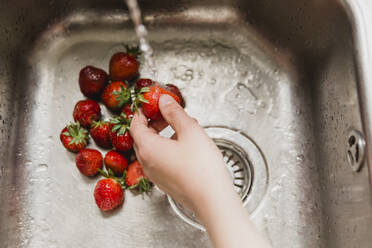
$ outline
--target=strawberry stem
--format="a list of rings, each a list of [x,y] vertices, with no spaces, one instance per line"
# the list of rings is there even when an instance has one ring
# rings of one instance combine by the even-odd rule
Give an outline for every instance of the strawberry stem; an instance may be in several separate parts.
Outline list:
[[[142,52],[141,51],[139,47],[140,46],[133,46],[131,47],[127,45],[125,46],[126,48],[126,52],[130,55],[136,58],[137,59],[139,55],[141,55]]]
[[[107,169],[109,170],[107,172],[101,169],[98,170],[103,177],[113,179],[119,183],[124,190],[127,187],[125,183],[126,175],[126,171],[124,171],[123,176],[119,178],[120,177],[116,177],[111,169]]]
[[[139,92],[135,95],[135,98],[131,106],[131,111],[133,112],[137,111],[140,104],[141,103],[149,103],[144,97],[144,93],[151,91],[149,87],[142,87]]]
[[[126,131],[128,131],[130,126],[131,120],[127,120],[127,117],[125,113],[124,112],[119,116],[117,116],[110,120],[110,123],[114,124],[113,128],[112,126],[112,131],[116,133],[119,135],[125,134]]]
[[[89,137],[88,135],[88,131],[85,128],[81,127],[79,122],[74,123],[73,121],[71,124],[66,127],[68,131],[64,132],[63,134],[67,136],[69,136],[73,138],[69,143],[69,145],[74,144],[87,144],[87,141]]]
[[[106,123],[108,123],[106,121],[102,120],[98,121],[94,121],[92,122],[92,126],[90,127],[95,128],[101,127]]]
[[[115,91],[111,94],[116,95],[116,100],[119,101],[118,106],[118,108],[120,108],[124,106],[124,104],[128,103],[131,99],[131,92],[129,88],[125,88],[122,84],[120,87],[121,88],[120,91]],[[128,82],[124,82],[127,84],[128,84]]]
[[[137,184],[133,185],[128,187],[128,189],[136,189],[141,193],[146,193],[150,192],[151,189],[153,185],[154,184],[147,179],[148,178],[141,178]]]

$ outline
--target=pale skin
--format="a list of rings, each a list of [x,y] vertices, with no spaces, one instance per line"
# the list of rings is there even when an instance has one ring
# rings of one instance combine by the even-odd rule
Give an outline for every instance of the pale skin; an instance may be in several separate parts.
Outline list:
[[[173,98],[163,94],[159,101],[159,107],[165,120],[149,123],[140,110],[136,113],[131,124],[130,132],[135,142],[134,148],[136,152],[138,160],[142,164],[145,175],[162,190],[174,199],[194,212],[208,232],[214,247],[219,248],[239,248],[243,247],[262,248],[267,248],[271,247],[264,237],[259,233],[249,218],[248,212],[244,209],[238,195],[234,191],[231,178],[226,168],[221,154],[219,150],[195,119],[191,118]],[[171,139],[160,136],[159,132],[169,124],[175,131],[176,135]]]

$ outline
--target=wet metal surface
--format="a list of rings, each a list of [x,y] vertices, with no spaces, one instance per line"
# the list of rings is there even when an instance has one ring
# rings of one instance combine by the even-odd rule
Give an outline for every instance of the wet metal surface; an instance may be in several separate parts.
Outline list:
[[[353,5],[349,6],[349,1],[327,0],[293,0],[271,1],[205,0],[195,1],[145,0],[140,2],[158,68],[158,78],[179,85],[186,99],[188,113],[197,119],[201,125],[225,127],[245,135],[258,147],[267,167],[268,179],[254,177],[248,200],[258,182],[266,187],[251,215],[252,219],[275,247],[312,248],[369,248],[372,240],[371,198],[368,175],[368,166],[363,166],[357,174],[350,169],[345,151],[351,129],[364,130],[368,147],[369,125],[362,127],[361,120],[368,124],[367,79],[372,77],[363,66],[366,60],[361,40],[365,29]],[[111,213],[101,213],[94,203],[93,192],[96,179],[88,179],[80,175],[75,166],[74,155],[64,150],[59,140],[59,132],[72,117],[73,105],[82,98],[77,82],[79,69],[88,64],[107,69],[110,55],[125,48],[123,43],[136,44],[135,34],[122,1],[111,0],[49,1],[0,0],[0,145],[0,247],[210,247],[207,235],[181,220],[169,205],[166,195],[155,189],[151,196],[142,197],[128,191],[123,207]],[[141,67],[141,73],[144,77],[150,74],[149,68]],[[364,105],[360,107],[357,86],[362,90],[361,99]]]

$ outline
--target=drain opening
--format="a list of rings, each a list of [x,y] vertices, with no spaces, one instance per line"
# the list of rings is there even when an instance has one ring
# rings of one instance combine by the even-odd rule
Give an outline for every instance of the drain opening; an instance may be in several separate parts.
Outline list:
[[[234,188],[239,195],[242,201],[244,206],[251,215],[253,213],[261,201],[266,191],[268,183],[268,169],[263,155],[257,145],[243,133],[239,131],[224,127],[212,127],[214,126],[205,128],[207,133],[214,141],[221,152],[227,168],[233,180]],[[169,203],[176,214],[183,220],[192,226],[205,231],[205,229],[199,222],[193,212],[185,208],[168,196]]]
[[[363,164],[365,155],[365,141],[363,136],[360,132],[356,130],[352,130],[349,135],[347,142],[347,151],[346,149],[347,160],[350,166],[352,167],[353,171],[358,172],[361,168]]]

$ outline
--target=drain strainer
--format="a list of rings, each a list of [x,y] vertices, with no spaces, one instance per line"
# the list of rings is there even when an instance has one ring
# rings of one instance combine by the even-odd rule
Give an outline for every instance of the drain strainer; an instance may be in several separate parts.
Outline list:
[[[226,165],[232,177],[235,190],[239,195],[246,209],[252,214],[259,204],[265,194],[268,181],[268,172],[265,160],[260,150],[255,143],[242,132],[223,127],[206,127],[206,132],[214,141],[222,153]],[[192,211],[188,210],[168,196],[168,199],[172,208],[179,217],[189,224],[201,230],[205,230]]]

